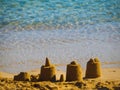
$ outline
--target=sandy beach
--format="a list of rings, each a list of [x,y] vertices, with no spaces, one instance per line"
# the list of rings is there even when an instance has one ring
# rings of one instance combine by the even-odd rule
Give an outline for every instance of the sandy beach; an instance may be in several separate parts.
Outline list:
[[[0,90],[120,90],[120,0],[0,0]],[[44,66],[45,57],[46,57],[46,61]],[[50,58],[50,64],[48,58]]]
[[[13,78],[15,74],[11,74],[3,72],[0,72],[0,90],[94,90],[92,89],[99,90],[120,90],[120,68],[102,68],[102,76],[100,78],[94,79],[84,79],[83,82],[74,81],[72,82],[51,82],[47,81],[39,82],[23,81],[14,81]],[[40,69],[36,69],[34,70],[29,71],[27,72],[31,75],[38,75],[40,73]],[[61,71],[57,70],[57,80],[59,80],[61,74],[64,74],[64,78],[66,73],[63,71]],[[84,71],[83,76],[84,78],[85,74],[85,70],[82,71]]]

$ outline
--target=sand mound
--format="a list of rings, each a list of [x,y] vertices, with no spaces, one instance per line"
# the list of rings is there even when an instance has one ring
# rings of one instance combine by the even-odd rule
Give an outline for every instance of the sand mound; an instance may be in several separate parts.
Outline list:
[[[30,74],[26,72],[20,72],[20,74],[14,76],[14,80],[19,81],[30,81]]]

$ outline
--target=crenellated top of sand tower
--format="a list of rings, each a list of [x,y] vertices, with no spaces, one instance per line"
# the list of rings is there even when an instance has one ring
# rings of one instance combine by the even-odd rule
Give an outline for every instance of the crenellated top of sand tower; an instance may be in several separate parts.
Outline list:
[[[92,58],[87,62],[92,64],[96,63],[99,63],[100,62],[98,58]]]
[[[69,64],[73,65],[77,65],[78,63],[75,61],[73,61]]]
[[[100,62],[98,58],[96,58],[98,57],[94,58],[94,62]]]
[[[67,65],[71,65],[74,66],[79,65],[76,61],[73,61],[69,64]]]

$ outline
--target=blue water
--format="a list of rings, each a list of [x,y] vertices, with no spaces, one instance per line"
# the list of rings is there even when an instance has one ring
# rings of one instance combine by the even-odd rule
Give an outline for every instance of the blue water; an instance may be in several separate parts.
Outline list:
[[[12,29],[21,29],[19,30],[28,29],[69,29],[73,28],[76,29],[80,28],[87,24],[105,23],[108,22],[120,22],[120,0],[78,0],[1,0],[0,3],[0,27],[3,28],[8,25],[12,27]]]
[[[102,63],[102,67],[119,67],[120,65],[120,8],[120,0],[0,0],[0,71],[12,72],[16,72],[25,71],[33,69],[38,68],[43,64],[44,64],[44,60],[46,56],[50,58],[52,63],[59,64],[67,64],[73,60],[75,60],[79,62],[84,69],[87,61],[92,57],[99,57]],[[60,69],[65,70],[65,67],[59,66],[56,68]],[[105,63],[111,63],[108,65]]]

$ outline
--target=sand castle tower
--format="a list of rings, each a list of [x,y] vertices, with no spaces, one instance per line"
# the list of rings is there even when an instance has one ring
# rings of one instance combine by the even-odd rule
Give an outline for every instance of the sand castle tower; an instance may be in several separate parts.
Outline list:
[[[86,72],[86,76],[84,77],[89,78],[96,78],[101,76],[101,70],[100,63],[98,58],[94,58],[94,59],[91,58],[87,63],[86,69],[87,67]]]
[[[30,81],[30,75],[26,72],[20,72],[20,74],[14,76],[14,80],[19,81]]]
[[[67,65],[67,70],[66,77],[66,81],[82,81],[83,80],[82,77],[82,70],[80,64],[78,64],[74,61],[71,62],[71,63]]]
[[[64,76],[62,73],[60,76],[60,82],[64,82],[65,81]]]
[[[46,59],[45,66],[44,64],[41,68],[41,73],[39,79],[41,81],[56,81],[56,70],[54,65],[50,64],[50,61],[47,57]]]

